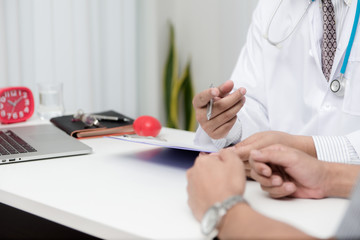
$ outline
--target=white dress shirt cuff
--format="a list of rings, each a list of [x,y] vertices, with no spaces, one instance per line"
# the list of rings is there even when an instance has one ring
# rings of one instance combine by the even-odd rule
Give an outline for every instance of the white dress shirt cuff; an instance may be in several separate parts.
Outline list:
[[[211,139],[213,143],[216,147],[217,149],[221,149],[233,144],[235,144],[241,141],[242,131],[242,125],[240,120],[238,118],[234,125],[225,138],[217,139]]]
[[[318,159],[323,161],[340,163],[355,164],[360,164],[360,159],[354,148],[348,139],[344,136],[313,136],[313,138],[317,154]]]

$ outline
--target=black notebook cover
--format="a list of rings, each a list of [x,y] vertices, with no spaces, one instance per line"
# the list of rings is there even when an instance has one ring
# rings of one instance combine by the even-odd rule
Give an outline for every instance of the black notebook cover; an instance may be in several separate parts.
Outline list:
[[[111,111],[106,111],[93,114],[95,115],[100,115],[117,117],[120,119],[117,121],[105,120],[101,120],[99,127],[94,126],[90,127],[86,126],[82,121],[74,121],[73,115],[68,115],[57,117],[51,118],[50,121],[56,126],[64,131],[71,136],[78,138],[96,137],[103,136],[115,135],[134,134],[134,131],[132,125],[134,120],[124,115],[114,111],[110,110]]]

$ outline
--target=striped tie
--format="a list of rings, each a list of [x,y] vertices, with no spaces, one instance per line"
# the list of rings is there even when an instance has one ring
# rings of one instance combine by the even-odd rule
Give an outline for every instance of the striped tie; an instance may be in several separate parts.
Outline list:
[[[335,52],[337,47],[336,36],[336,31],[335,18],[334,7],[331,1],[332,0],[322,0],[323,20],[323,30],[322,53],[322,70],[327,81],[329,81],[329,79],[333,63]]]

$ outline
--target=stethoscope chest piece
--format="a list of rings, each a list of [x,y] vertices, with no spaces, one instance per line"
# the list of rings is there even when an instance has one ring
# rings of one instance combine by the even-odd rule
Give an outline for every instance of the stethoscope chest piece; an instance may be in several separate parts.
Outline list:
[[[346,82],[345,75],[346,70],[348,62],[352,47],[355,37],[360,15],[360,0],[357,0],[356,11],[353,25],[352,29],[347,48],[345,54],[342,66],[340,72],[340,77],[331,81],[330,86],[331,91],[337,96],[342,97],[344,96]]]
[[[337,96],[342,97],[344,96],[345,88],[345,78],[342,76],[340,76],[340,78],[335,79],[331,81],[330,86],[331,91]]]

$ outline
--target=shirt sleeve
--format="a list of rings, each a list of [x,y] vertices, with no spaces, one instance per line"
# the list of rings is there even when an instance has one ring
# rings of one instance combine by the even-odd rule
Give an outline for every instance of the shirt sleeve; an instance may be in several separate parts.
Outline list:
[[[360,178],[357,182],[357,184],[353,190],[352,196],[351,197],[349,206],[346,211],[346,212],[335,235],[336,239],[360,239],[360,230],[359,226],[360,212]]]
[[[231,130],[225,138],[218,139],[214,139],[210,138],[206,132],[199,126],[197,130],[195,135],[194,144],[197,145],[208,147],[210,148],[214,146],[219,150],[230,145],[235,143],[240,142],[242,134],[242,127],[241,123],[239,119],[238,118]]]
[[[239,119],[237,119],[237,120],[232,128],[226,137],[218,140],[212,139],[212,141],[217,148],[220,149],[228,146],[232,144],[235,144],[241,141],[242,131],[242,125]]]
[[[318,159],[323,161],[340,163],[355,164],[360,164],[359,156],[350,142],[345,136],[313,136],[313,138],[317,154]]]

